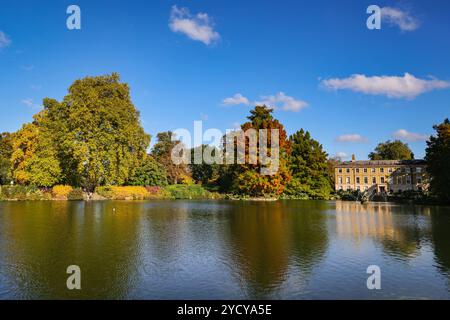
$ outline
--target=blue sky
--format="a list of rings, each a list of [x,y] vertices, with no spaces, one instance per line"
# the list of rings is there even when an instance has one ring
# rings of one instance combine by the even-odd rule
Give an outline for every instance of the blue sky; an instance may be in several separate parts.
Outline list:
[[[276,106],[275,115],[285,126],[289,134],[301,128],[309,130],[314,138],[320,141],[330,155],[355,153],[358,159],[365,159],[378,142],[399,137],[409,144],[418,158],[423,157],[426,137],[433,133],[432,126],[450,115],[450,2],[445,0],[415,1],[296,1],[240,1],[218,0],[176,1],[38,1],[2,0],[0,14],[0,131],[16,131],[38,111],[44,97],[62,99],[71,83],[80,77],[117,72],[130,85],[134,104],[140,111],[145,130],[154,136],[157,132],[182,128],[193,130],[193,120],[204,120],[203,127],[224,130],[244,121],[254,103],[265,102]],[[367,7],[373,3],[383,8],[381,30],[370,30],[366,27]],[[81,30],[68,30],[66,26],[66,9],[71,3],[81,7]]]

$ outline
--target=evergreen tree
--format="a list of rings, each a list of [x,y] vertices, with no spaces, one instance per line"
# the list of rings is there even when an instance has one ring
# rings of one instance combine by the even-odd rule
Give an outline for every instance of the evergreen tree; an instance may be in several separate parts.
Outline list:
[[[427,161],[427,170],[431,178],[430,184],[431,192],[437,196],[444,203],[450,203],[450,123],[449,119],[445,119],[444,122],[433,127],[437,132],[436,136],[431,136],[427,144],[425,161]]]
[[[311,138],[310,133],[302,129],[290,136],[291,152],[289,163],[293,178],[288,187],[287,194],[292,196],[301,195],[306,195],[309,197],[319,199],[327,199],[331,191],[331,187],[328,170],[327,154],[323,149],[322,145],[317,141]]]

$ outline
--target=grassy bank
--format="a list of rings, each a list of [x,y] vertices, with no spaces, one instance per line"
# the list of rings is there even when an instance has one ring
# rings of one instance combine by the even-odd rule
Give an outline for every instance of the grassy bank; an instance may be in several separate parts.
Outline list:
[[[199,185],[172,185],[164,187],[150,187],[128,186],[113,186],[97,187],[94,193],[84,193],[81,189],[68,186],[56,186],[52,188],[40,188],[29,186],[22,186],[17,185],[13,186],[0,186],[0,201],[21,201],[66,200],[88,200],[92,199],[99,200],[139,200],[162,199],[220,199],[224,197],[216,192],[211,192]]]

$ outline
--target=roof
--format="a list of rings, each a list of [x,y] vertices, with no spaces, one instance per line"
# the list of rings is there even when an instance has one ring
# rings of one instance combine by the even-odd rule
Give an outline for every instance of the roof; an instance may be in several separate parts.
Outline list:
[[[410,165],[422,166],[426,165],[426,160],[417,159],[415,160],[373,160],[351,161],[347,161],[341,162],[335,165],[335,167],[356,167],[377,166],[412,166]]]

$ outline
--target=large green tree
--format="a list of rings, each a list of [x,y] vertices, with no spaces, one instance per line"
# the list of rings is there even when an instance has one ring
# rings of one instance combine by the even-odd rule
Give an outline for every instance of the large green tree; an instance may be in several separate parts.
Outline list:
[[[310,133],[302,129],[290,136],[291,147],[290,166],[293,178],[287,189],[287,193],[293,196],[297,194],[307,194],[310,198],[326,199],[330,196],[331,186],[328,171],[327,154],[323,149],[322,145],[317,141],[311,138]]]
[[[404,143],[399,140],[391,141],[389,140],[383,143],[379,143],[373,152],[368,155],[371,160],[410,160],[414,159],[414,155],[408,145]]]
[[[431,136],[427,144],[425,160],[427,161],[427,170],[431,178],[430,187],[433,194],[437,195],[442,202],[450,203],[450,123],[449,119],[445,119],[444,122],[433,127],[436,131],[436,136]]]
[[[48,128],[55,142],[65,182],[72,185],[79,186],[92,190],[98,185],[122,185],[134,174],[135,169],[144,159],[151,137],[145,133],[140,123],[140,116],[131,100],[128,84],[120,82],[119,74],[114,73],[110,75],[92,77],[88,77],[75,81],[70,87],[68,93],[61,102],[48,98],[44,100],[44,109],[47,115],[41,119],[39,125]]]
[[[8,184],[11,180],[11,158],[13,149],[12,148],[13,135],[9,133],[5,132],[0,134],[0,185]]]

